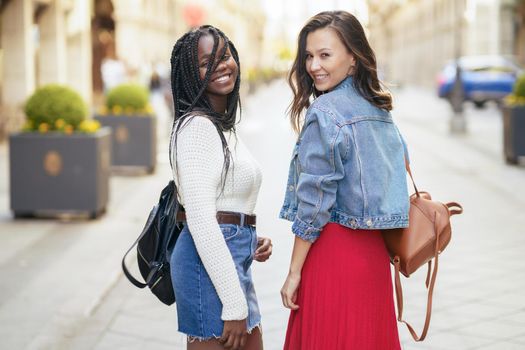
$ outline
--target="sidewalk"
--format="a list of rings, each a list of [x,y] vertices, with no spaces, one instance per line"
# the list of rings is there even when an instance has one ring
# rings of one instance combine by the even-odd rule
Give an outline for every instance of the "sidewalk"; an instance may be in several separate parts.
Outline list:
[[[453,238],[447,250],[442,254],[435,292],[431,326],[427,341],[415,344],[403,324],[398,325],[404,349],[525,349],[525,301],[523,297],[525,262],[521,257],[525,247],[525,214],[525,168],[505,166],[501,152],[501,123],[497,110],[490,108],[480,111],[468,108],[466,112],[470,133],[464,136],[451,137],[448,133],[449,108],[445,103],[434,98],[432,92],[419,89],[405,89],[394,92],[396,98],[394,116],[409,145],[413,172],[419,189],[430,191],[436,200],[461,202],[465,209],[464,215],[453,217]],[[112,177],[110,204],[106,215],[95,221],[56,222],[49,220],[12,220],[8,208],[8,190],[6,146],[0,145],[0,243],[4,248],[0,253],[0,335],[3,349],[184,349],[185,338],[177,332],[175,307],[165,307],[147,291],[136,289],[120,273],[120,258],[139,233],[148,212],[170,174],[165,145],[159,145],[159,165],[155,175],[140,177]],[[289,155],[295,138],[283,113],[290,100],[290,91],[284,83],[277,81],[244,101],[243,120],[238,131],[263,168],[263,182],[257,208],[259,234],[271,237],[274,243],[274,254],[268,262],[255,265],[253,273],[262,313],[265,349],[273,350],[282,349],[288,314],[280,303],[279,290],[285,277],[293,240],[288,223],[276,218],[285,184]],[[403,279],[405,298],[405,317],[419,330],[423,321],[425,303],[424,270],[407,279]]]

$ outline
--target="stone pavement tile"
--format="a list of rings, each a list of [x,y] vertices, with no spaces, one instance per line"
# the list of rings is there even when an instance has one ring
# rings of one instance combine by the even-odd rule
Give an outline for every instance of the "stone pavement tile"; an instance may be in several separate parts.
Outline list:
[[[450,293],[458,295],[472,296],[472,297],[486,300],[492,296],[499,294],[511,293],[514,291],[522,290],[520,282],[510,276],[500,276],[489,280],[485,278],[477,279],[473,279],[463,283],[458,283],[447,287]],[[508,305],[511,306],[518,307],[518,305]],[[440,286],[436,287],[440,289]]]
[[[509,306],[505,306],[488,304],[484,303],[472,302],[473,303],[468,303],[453,308],[456,312],[470,315],[477,316],[481,319],[489,317],[493,319],[502,316],[510,314],[516,311],[516,308]]]
[[[152,320],[153,321],[158,320],[159,318],[172,325],[173,329],[176,329],[176,324],[177,317],[175,304],[168,306],[159,301],[148,289],[137,289],[133,286],[124,278],[123,284],[125,285],[125,288],[134,290],[131,297],[124,303],[120,311],[128,316],[132,316],[140,318],[146,321]]]
[[[518,312],[514,309],[506,307],[502,310],[500,306],[481,304],[477,302],[463,305],[454,306],[446,309],[433,310],[429,333],[429,343],[437,344],[433,341],[435,334],[447,333],[459,333],[466,328],[484,321],[488,321],[495,322],[493,314],[499,313],[502,318],[507,317],[511,317]],[[413,305],[404,312],[404,319],[408,321],[419,333],[422,329],[424,321],[424,311],[425,304],[421,304],[414,308]],[[402,324],[398,324],[401,337],[411,339],[406,326]],[[487,337],[487,342],[493,341],[499,337],[489,334]],[[517,322],[510,326],[516,329]],[[523,328],[522,324],[518,325]],[[472,334],[465,334],[469,336]]]
[[[19,254],[30,247],[38,243],[40,240],[45,238],[49,232],[56,228],[56,223],[46,222],[41,221],[37,222],[20,221],[18,225],[8,225],[12,220],[11,216],[6,211],[5,218],[0,218],[0,226],[2,226],[2,245],[10,249],[0,249],[0,266],[6,263],[11,259],[16,260],[20,267],[24,267],[27,266],[27,260],[17,256]]]
[[[270,308],[264,310],[262,314],[262,319],[263,339],[265,342],[265,346],[268,341],[284,342],[286,331],[287,324],[288,320],[288,313],[283,317],[283,313],[277,313],[273,312]],[[269,349],[273,349],[273,347],[269,347]]]
[[[430,345],[429,345],[427,339],[422,342],[415,342],[412,338],[408,339],[408,338],[405,340],[401,340],[401,349],[404,350],[442,350],[444,349],[436,346]]]
[[[114,350],[127,349],[131,350],[134,349],[138,349],[142,342],[141,338],[132,337],[126,334],[120,334],[112,332],[106,332],[99,341],[93,349],[102,350]]]
[[[494,340],[466,335],[453,332],[432,332],[431,329],[425,340],[421,343],[415,343],[408,333],[401,337],[402,341],[402,348],[406,350],[426,349],[437,350],[460,350],[475,349],[475,348],[483,345],[487,345],[494,342]]]
[[[524,350],[525,348],[525,344],[520,344],[504,341],[499,341],[494,343],[474,348],[477,350]]]
[[[525,333],[524,335],[518,336],[514,338],[509,340],[511,342],[523,345],[524,350],[525,348]]]
[[[471,303],[478,302],[482,300],[479,295],[471,293],[462,293],[454,289],[447,288],[441,284],[435,286],[433,297],[433,312],[438,312],[444,310],[453,310],[455,307]],[[428,299],[426,293],[423,298],[418,301],[418,308],[424,308]]]
[[[516,310],[521,309],[525,309],[525,297],[523,293],[516,290],[512,290],[510,291],[502,291],[498,293],[490,295],[486,295],[481,302],[488,304],[505,306],[509,306]]]
[[[109,332],[104,334],[103,338],[100,341],[92,350],[165,350],[181,350],[185,349],[185,346],[181,344],[168,344],[150,339],[146,340],[142,338],[130,336],[129,334],[121,334],[117,332]]]
[[[124,335],[139,337],[145,340],[157,341],[169,344],[183,344],[185,339],[184,336],[177,332],[177,325],[162,317],[155,320],[150,319],[146,320],[140,317],[132,316],[122,313],[117,315],[111,325],[109,331]]]
[[[263,335],[264,339],[264,344],[263,342],[264,349],[271,350],[279,350],[283,349],[284,341],[284,336],[281,338],[273,334],[266,334],[268,335]]]
[[[492,317],[481,318],[477,315],[466,314],[458,311],[453,308],[449,308],[451,309],[437,311],[433,311],[432,315],[431,324],[430,328],[439,332],[444,331],[453,331],[461,327],[465,327],[473,324],[482,320],[490,319]],[[422,325],[422,320],[420,324]]]
[[[516,324],[506,323],[499,322],[495,320],[486,321],[477,323],[468,326],[456,328],[457,333],[478,337],[495,340],[509,340],[514,338],[514,337],[523,335],[525,332],[525,328],[521,325]]]
[[[497,321],[500,321],[504,323],[513,323],[523,325],[523,326],[525,330],[525,309],[520,309],[515,313],[503,316],[502,317],[497,319]]]
[[[14,318],[11,322],[15,323],[19,326],[11,329],[6,329],[5,324],[0,322],[0,339],[3,339],[0,343],[0,349],[25,349],[30,340],[26,338],[25,330],[26,324],[19,322]]]

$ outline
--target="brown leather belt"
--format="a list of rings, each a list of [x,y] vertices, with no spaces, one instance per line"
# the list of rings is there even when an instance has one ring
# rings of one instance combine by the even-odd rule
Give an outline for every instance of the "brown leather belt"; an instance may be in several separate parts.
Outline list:
[[[249,215],[241,213],[235,212],[219,211],[216,216],[219,224],[232,224],[242,226],[252,225],[253,227],[256,223],[256,215]],[[186,217],[185,212],[179,211],[177,214],[177,221],[182,222],[186,221]]]

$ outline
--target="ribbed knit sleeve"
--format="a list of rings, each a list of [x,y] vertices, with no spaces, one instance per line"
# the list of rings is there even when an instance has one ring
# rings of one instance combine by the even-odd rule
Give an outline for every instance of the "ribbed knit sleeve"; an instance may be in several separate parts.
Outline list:
[[[218,191],[221,187],[221,177],[224,159],[221,141],[217,130],[210,120],[204,117],[193,117],[179,132],[173,154],[174,176],[185,207],[187,222],[199,255],[223,305],[221,320],[242,320],[248,316],[248,307],[231,254],[227,246],[216,218],[216,203]]]

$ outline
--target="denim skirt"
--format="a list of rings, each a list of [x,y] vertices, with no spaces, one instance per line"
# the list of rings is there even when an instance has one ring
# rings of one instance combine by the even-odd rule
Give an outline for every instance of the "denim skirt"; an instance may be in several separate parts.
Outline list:
[[[183,229],[174,248],[170,261],[172,282],[175,290],[179,332],[186,333],[191,339],[206,340],[222,336],[224,323],[221,319],[222,309],[222,304],[207,272],[198,254],[192,237],[186,225]],[[260,325],[261,318],[251,274],[251,266],[257,245],[257,236],[255,228],[251,226],[242,226],[230,224],[219,224],[234,261],[241,285],[247,301],[248,307],[247,330],[249,331]]]

